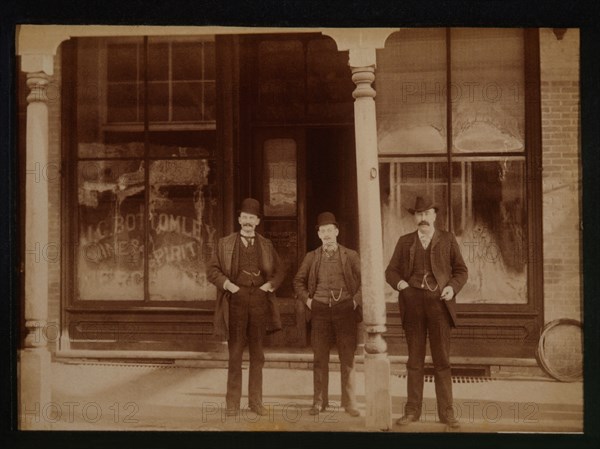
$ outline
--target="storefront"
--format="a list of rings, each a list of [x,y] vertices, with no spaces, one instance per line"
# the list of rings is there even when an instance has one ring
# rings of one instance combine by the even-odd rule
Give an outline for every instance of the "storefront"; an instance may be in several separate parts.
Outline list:
[[[570,228],[560,257],[544,247],[565,220],[558,216],[543,230],[544,206],[578,199],[578,187],[553,194],[552,181],[541,173],[552,173],[552,132],[577,133],[578,72],[553,81],[553,67],[543,73],[543,51],[555,51],[560,42],[550,30],[498,29],[421,29],[381,30],[374,41],[349,38],[355,30],[254,30],[250,33],[224,29],[142,27],[123,31],[116,27],[64,27],[53,36],[59,52],[44,54],[35,27],[22,29],[20,53],[23,71],[20,98],[47,108],[50,136],[41,148],[23,120],[21,151],[31,162],[41,150],[48,163],[60,167],[60,176],[45,192],[50,204],[47,221],[26,226],[26,231],[48,236],[47,241],[60,241],[58,257],[45,268],[49,289],[35,300],[45,302],[50,311],[22,318],[30,334],[37,331],[33,321],[58,322],[57,350],[146,351],[219,351],[223,345],[211,337],[215,289],[206,279],[206,267],[219,237],[236,230],[236,207],[247,195],[260,199],[265,209],[260,231],[274,242],[289,272],[279,293],[285,330],[269,339],[269,346],[292,351],[308,347],[304,311],[294,300],[290,282],[305,252],[319,245],[313,224],[319,211],[333,210],[340,224],[340,242],[362,251],[371,236],[361,227],[357,155],[365,154],[356,142],[368,120],[376,124],[377,169],[381,215],[368,218],[382,230],[384,268],[399,236],[415,229],[406,209],[418,193],[425,192],[439,204],[437,226],[455,232],[469,269],[469,282],[458,298],[460,324],[453,337],[454,355],[483,364],[499,358],[533,358],[541,327],[552,317],[563,314],[560,304],[579,318],[579,285],[561,299],[543,295],[562,256],[571,268],[577,265],[579,232]],[[375,104],[371,118],[356,115],[362,80],[350,58],[373,53]],[[391,355],[406,355],[394,292],[387,287],[379,301],[386,306],[384,336]],[[578,145],[576,137],[558,151],[576,184],[578,179]],[[572,115],[556,117],[542,99],[557,90]],[[22,101],[21,112],[30,121],[45,119]],[[27,97],[27,89],[46,93],[38,98]],[[577,45],[568,42],[567,58]],[[48,101],[53,88],[61,94]],[[39,274],[39,265],[25,268]]]
[[[339,216],[344,243],[356,248],[357,240],[352,83],[347,74],[347,54],[337,51],[334,40],[317,33],[281,35],[233,36],[90,37],[73,39],[62,44],[63,139],[65,211],[62,236],[65,277],[68,287],[63,290],[61,340],[70,349],[125,349],[199,351],[214,350],[211,325],[216,289],[206,279],[206,269],[218,238],[236,229],[236,205],[245,196],[259,197],[264,206],[261,232],[273,240],[286,265],[288,274],[279,294],[286,325],[284,332],[271,338],[271,346],[305,347],[306,339],[303,312],[294,301],[291,280],[306,249],[318,245],[313,223],[319,210],[334,209]]]

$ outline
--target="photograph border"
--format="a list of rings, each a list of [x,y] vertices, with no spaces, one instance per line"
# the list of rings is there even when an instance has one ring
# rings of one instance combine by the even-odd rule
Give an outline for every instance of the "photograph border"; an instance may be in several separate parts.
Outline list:
[[[2,340],[0,359],[1,390],[0,411],[0,441],[3,447],[17,448],[50,445],[64,448],[85,446],[90,448],[116,446],[164,447],[175,442],[180,448],[197,447],[201,444],[242,445],[287,448],[329,443],[335,438],[347,447],[383,445],[416,445],[430,447],[478,446],[510,448],[540,446],[547,448],[572,447],[597,447],[600,442],[599,393],[598,389],[600,324],[598,299],[600,288],[599,264],[600,236],[596,226],[600,221],[600,210],[597,199],[600,195],[600,93],[599,30],[600,8],[591,2],[571,2],[568,6],[557,1],[533,2],[503,1],[361,1],[283,1],[234,2],[179,0],[141,2],[106,0],[99,5],[74,1],[9,1],[0,6],[0,98],[6,99],[0,106],[0,208],[0,229],[2,248],[0,280],[4,294],[0,300],[0,333]],[[582,255],[584,347],[584,434],[416,434],[373,432],[342,434],[330,432],[254,432],[250,433],[178,432],[74,432],[70,431],[38,432],[17,430],[17,357],[19,322],[21,267],[19,243],[20,235],[18,192],[19,186],[17,140],[15,31],[17,24],[34,24],[200,25],[311,27],[466,26],[549,27],[580,28],[581,48],[581,91]]]

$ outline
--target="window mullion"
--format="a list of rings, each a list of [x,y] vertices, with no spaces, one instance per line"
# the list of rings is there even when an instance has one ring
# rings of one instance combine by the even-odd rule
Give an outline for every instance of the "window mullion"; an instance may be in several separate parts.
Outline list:
[[[201,84],[200,82],[201,90],[201,120],[204,121],[206,116],[205,115],[205,85],[206,81],[205,74],[206,70],[205,69],[206,59],[205,54],[206,48],[205,50],[206,43],[203,42],[201,45],[201,59],[202,57],[201,66]]]
[[[149,160],[149,93],[148,66],[148,51],[149,53],[148,37],[144,36],[143,66],[144,88],[144,157],[143,161],[144,165],[144,218],[142,221],[144,224],[144,249],[143,253],[144,259],[143,269],[144,291],[144,302],[149,302],[149,250],[150,236],[149,203],[149,171],[150,167]]]
[[[136,112],[136,121],[139,122],[140,120],[139,114],[140,112],[140,100],[141,102],[140,93],[140,88],[139,84],[140,82],[140,78],[142,77],[140,65],[140,60],[142,55],[140,55],[140,47],[139,42],[136,45]]]
[[[453,233],[454,227],[452,210],[453,206],[452,201],[452,181],[453,177],[452,168],[452,136],[453,132],[452,123],[452,114],[451,93],[452,77],[451,73],[452,69],[451,62],[451,29],[446,27],[446,103],[447,149],[447,195],[446,199],[447,203],[447,212],[448,230]]]
[[[169,42],[168,47],[168,120],[170,124],[173,120],[173,61],[172,50],[173,42]]]

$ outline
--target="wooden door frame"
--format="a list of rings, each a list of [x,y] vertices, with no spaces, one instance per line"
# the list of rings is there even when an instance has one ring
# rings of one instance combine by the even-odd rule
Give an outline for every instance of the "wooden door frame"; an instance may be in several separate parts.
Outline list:
[[[297,224],[296,228],[298,237],[297,246],[297,261],[298,267],[306,251],[306,203],[305,199],[306,189],[306,132],[304,127],[273,126],[263,127],[257,126],[253,128],[252,137],[251,163],[249,167],[251,196],[259,200],[264,207],[264,199],[263,184],[265,175],[264,171],[263,144],[267,139],[276,138],[290,138],[296,141],[296,177],[297,197],[296,218]],[[292,219],[292,217],[281,217],[281,219]],[[286,274],[293,277],[295,273]],[[263,216],[263,221],[267,218]]]

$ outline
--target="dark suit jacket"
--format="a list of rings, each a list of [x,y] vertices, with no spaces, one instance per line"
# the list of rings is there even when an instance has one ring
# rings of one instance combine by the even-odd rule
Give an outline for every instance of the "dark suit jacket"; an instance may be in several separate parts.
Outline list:
[[[456,296],[465,284],[468,277],[468,271],[456,239],[452,233],[436,229],[431,241],[431,263],[433,274],[440,288],[440,294],[444,287],[449,286],[453,288],[455,295],[453,299],[445,302],[452,319],[452,325],[456,327]],[[420,244],[417,231],[401,236],[397,243],[393,255],[385,272],[386,282],[395,289],[401,280],[408,281],[413,271],[414,257],[417,244]],[[402,291],[399,291],[399,306],[402,321],[404,325],[404,314],[405,310]]]
[[[306,305],[308,298],[313,298],[317,285],[317,278],[322,256],[322,247],[320,247],[306,254],[298,271],[293,281],[293,287],[297,298]],[[357,252],[338,244],[344,279],[349,292],[358,305],[357,310],[357,317],[362,315],[361,275],[360,274],[360,260]],[[310,310],[307,310],[307,320],[310,320]]]
[[[224,340],[228,340],[229,332],[229,302],[231,293],[222,287],[227,278],[232,282],[237,278],[239,266],[239,248],[240,242],[239,233],[237,232],[219,239],[215,253],[208,267],[207,274],[208,280],[217,287],[217,295],[214,318],[214,335]],[[256,232],[256,240],[258,252],[259,267],[264,274],[267,281],[271,282],[272,286],[275,290],[281,285],[285,275],[281,261],[271,241]],[[282,328],[281,321],[275,294],[270,291],[268,298],[267,332],[274,332]]]

